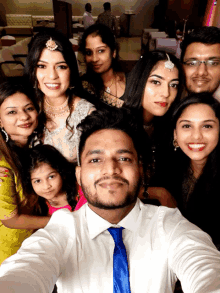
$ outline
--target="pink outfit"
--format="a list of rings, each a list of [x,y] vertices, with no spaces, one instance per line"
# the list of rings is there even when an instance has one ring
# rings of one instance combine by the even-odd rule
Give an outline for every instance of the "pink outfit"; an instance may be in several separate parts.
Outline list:
[[[79,210],[87,201],[85,197],[84,196],[83,192],[81,188],[81,186],[79,186],[78,192],[79,196],[80,196],[76,206],[74,210],[75,211]]]
[[[84,196],[83,192],[81,188],[81,187],[80,185],[78,192],[79,196],[80,196],[78,201],[74,210],[75,211],[79,210],[87,201],[85,197]],[[70,205],[62,206],[64,207],[58,207],[60,208],[52,207],[47,201],[47,203],[49,210],[49,214],[51,215],[56,211],[60,209],[66,208],[70,210],[71,212],[72,210],[72,209]]]
[[[57,208],[52,206],[47,202],[46,202],[48,206],[49,210],[49,214],[51,215],[56,211],[60,209],[66,208],[70,210],[71,212],[72,210],[72,209],[70,205],[62,206],[64,207],[59,207]]]

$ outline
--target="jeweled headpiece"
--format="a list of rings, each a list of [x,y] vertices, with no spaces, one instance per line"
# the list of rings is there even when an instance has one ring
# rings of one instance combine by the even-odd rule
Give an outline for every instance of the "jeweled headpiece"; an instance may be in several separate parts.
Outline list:
[[[165,62],[165,68],[171,70],[174,68],[174,64],[170,59],[169,55],[166,53],[166,55],[168,59],[169,60]]]
[[[55,41],[53,41],[51,37],[50,38],[46,43],[47,50],[48,49],[52,51],[56,50],[58,46]]]

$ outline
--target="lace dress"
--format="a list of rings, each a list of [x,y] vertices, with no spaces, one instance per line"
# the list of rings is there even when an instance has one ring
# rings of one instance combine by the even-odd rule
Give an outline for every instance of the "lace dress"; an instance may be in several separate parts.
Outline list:
[[[73,127],[73,132],[66,128],[66,118],[62,119],[64,120],[59,119],[60,125],[55,130],[49,131],[45,126],[44,137],[44,144],[48,144],[53,146],[57,149],[71,162],[75,161],[77,156],[77,152],[76,148],[78,145],[80,136],[79,132],[76,127],[88,114],[90,110],[95,107],[90,103],[82,98],[77,104],[75,109],[72,113],[69,119],[69,124],[72,129]]]

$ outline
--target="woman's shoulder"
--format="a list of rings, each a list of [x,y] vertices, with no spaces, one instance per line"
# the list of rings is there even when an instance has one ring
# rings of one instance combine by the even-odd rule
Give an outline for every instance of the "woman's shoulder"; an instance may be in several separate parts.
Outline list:
[[[74,110],[71,115],[70,120],[71,125],[72,123],[76,125],[82,121],[85,117],[91,113],[92,109],[95,109],[94,105],[89,102],[86,100],[79,97],[76,97],[75,103],[74,106]]]
[[[90,108],[94,107],[94,105],[88,101],[84,99],[77,96],[74,99],[74,111],[81,109],[87,108],[86,109],[90,110]]]

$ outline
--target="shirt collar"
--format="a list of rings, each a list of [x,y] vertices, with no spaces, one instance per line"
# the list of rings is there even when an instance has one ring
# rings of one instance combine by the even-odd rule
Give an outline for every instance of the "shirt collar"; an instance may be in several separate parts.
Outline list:
[[[126,217],[120,221],[117,225],[113,225],[98,215],[89,208],[88,203],[86,206],[86,217],[90,238],[92,239],[94,238],[109,228],[114,226],[115,227],[123,227],[126,229],[130,230],[131,232],[135,232],[136,230],[136,226],[139,214],[140,214],[141,204],[142,204],[138,198],[137,201],[134,207]]]

